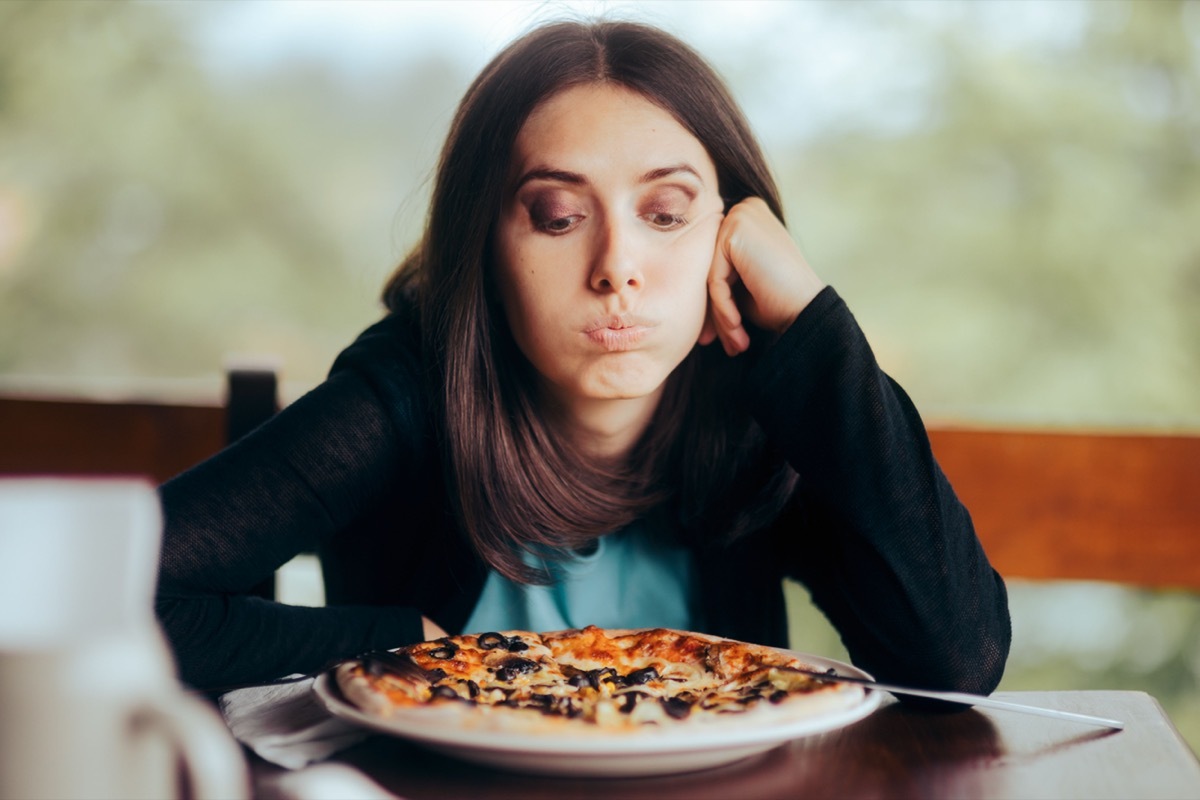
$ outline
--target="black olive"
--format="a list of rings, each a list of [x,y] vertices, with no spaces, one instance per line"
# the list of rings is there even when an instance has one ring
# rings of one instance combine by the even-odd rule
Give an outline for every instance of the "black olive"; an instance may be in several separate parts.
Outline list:
[[[576,674],[567,680],[571,685],[580,688],[588,686],[594,689],[599,689],[603,670],[589,670],[591,671],[581,672]]]
[[[480,688],[476,682],[468,679],[466,683],[469,698],[473,699],[477,698],[480,692]]]
[[[435,668],[431,670],[428,670],[426,674],[427,678],[431,683],[435,683],[445,678],[447,674],[445,671],[439,668]]]
[[[783,701],[789,694],[783,690],[778,690],[769,695],[768,700],[773,704],[777,704]]]
[[[484,650],[488,650],[507,646],[509,642],[508,638],[497,632],[488,632],[477,635],[477,643],[480,648]]]
[[[437,641],[443,646],[441,647],[427,651],[425,654],[431,658],[442,660],[452,659],[457,653],[459,648],[447,638],[443,638]]]
[[[634,691],[620,695],[621,703],[619,711],[627,714],[631,712],[639,700],[643,697],[649,696],[644,693]]]
[[[598,689],[600,683],[607,682],[611,683],[614,688],[622,688],[627,685],[625,679],[620,676],[613,667],[606,667],[593,671],[588,674],[592,676],[593,685]]]
[[[679,697],[669,697],[665,698],[660,698],[660,702],[668,716],[677,719],[684,719],[689,715],[692,707],[690,703]]]
[[[625,679],[628,685],[641,685],[653,680],[658,680],[660,676],[656,669],[652,665],[645,668],[633,671],[627,675]]]
[[[431,696],[435,698],[460,699],[458,694],[449,686],[434,686],[431,692]]]
[[[525,642],[518,638],[514,638],[508,641],[506,649],[510,652],[520,652],[528,650],[529,646]]]
[[[538,694],[533,694],[529,696],[529,703],[537,706],[549,706],[554,702],[554,697],[550,695]]]
[[[513,657],[504,661],[496,671],[496,676],[498,680],[505,681],[511,681],[517,676],[537,671],[541,668],[537,663],[529,660],[517,657]]]

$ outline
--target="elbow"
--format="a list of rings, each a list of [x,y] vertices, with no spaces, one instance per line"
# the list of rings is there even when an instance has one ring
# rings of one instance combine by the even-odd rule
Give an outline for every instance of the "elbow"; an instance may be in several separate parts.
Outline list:
[[[854,661],[861,663],[881,681],[931,690],[987,695],[997,688],[1003,676],[1011,644],[1011,624],[1005,603],[990,619],[969,625],[960,623],[960,636],[948,637],[944,631],[927,631],[903,641],[892,639],[884,649],[866,648],[871,655]]]
[[[988,695],[995,691],[1003,677],[1011,645],[1011,622],[1005,602],[987,619],[972,625],[963,625],[962,635],[953,639],[945,640],[930,648],[921,668],[923,678],[918,685],[933,689],[983,695]]]
[[[1005,584],[997,573],[991,571],[991,581],[984,583],[974,591],[975,602],[968,605],[961,617],[954,617],[943,629],[956,630],[957,636],[933,635],[929,640],[934,642],[924,668],[930,671],[927,688],[989,696],[1000,685],[1010,652],[1012,631]]]

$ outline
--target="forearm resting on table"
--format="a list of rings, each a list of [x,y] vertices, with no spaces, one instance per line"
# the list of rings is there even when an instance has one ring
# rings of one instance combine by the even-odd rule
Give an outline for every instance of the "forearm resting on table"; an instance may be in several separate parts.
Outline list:
[[[392,648],[419,641],[424,634],[419,613],[415,609],[383,606],[333,606],[316,608],[294,607],[246,596],[216,595],[181,597],[160,595],[155,606],[159,619],[174,652],[182,680],[191,687],[204,690],[276,680],[292,673],[315,674],[338,660],[355,656],[369,650]]]

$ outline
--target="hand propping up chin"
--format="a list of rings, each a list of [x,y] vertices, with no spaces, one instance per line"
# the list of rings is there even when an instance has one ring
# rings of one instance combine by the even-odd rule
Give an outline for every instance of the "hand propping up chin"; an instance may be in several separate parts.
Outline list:
[[[811,268],[787,230],[762,199],[752,196],[733,206],[725,216],[718,231],[713,261],[708,278],[709,312],[699,342],[706,345],[719,338],[727,354],[733,356],[746,350],[751,343],[743,319],[764,330],[782,334],[825,285]]]

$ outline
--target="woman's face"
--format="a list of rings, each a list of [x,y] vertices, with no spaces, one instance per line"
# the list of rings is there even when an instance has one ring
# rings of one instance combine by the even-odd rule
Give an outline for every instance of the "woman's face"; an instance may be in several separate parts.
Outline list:
[[[630,89],[604,84],[591,84],[565,90],[535,108],[515,141],[510,178],[496,233],[496,279],[503,308],[516,343],[544,380],[550,393],[569,408],[582,409],[589,401],[658,397],[665,380],[696,344],[707,313],[707,278],[723,209],[714,166],[701,143],[668,113]]]

